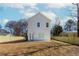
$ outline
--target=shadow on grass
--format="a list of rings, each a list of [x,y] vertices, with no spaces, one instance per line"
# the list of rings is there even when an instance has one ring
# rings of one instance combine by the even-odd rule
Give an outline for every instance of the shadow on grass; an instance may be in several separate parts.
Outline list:
[[[23,40],[19,40],[7,42],[1,42],[0,44],[4,44],[15,43],[27,42],[24,38],[24,40],[22,39]]]

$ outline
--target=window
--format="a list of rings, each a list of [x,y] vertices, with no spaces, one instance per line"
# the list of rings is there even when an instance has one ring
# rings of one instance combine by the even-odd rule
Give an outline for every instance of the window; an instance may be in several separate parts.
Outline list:
[[[37,26],[38,27],[40,27],[40,23],[38,21]]]
[[[46,23],[46,27],[49,27],[49,23]]]

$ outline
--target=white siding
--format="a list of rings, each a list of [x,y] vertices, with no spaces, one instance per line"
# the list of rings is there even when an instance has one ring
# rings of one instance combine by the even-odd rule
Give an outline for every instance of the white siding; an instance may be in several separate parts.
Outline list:
[[[36,15],[30,19],[28,21],[28,39],[31,40],[36,40],[49,41],[50,39],[50,20],[46,18],[46,17],[41,14],[38,14]],[[37,23],[39,22],[40,23],[40,27],[37,27]],[[46,27],[46,23],[49,23],[49,27]]]

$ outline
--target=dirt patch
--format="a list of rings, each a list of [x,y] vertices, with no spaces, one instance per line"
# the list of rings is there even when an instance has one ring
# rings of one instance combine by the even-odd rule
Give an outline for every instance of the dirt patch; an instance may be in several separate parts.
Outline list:
[[[10,57],[10,55],[15,56],[21,56],[19,55],[28,56],[30,55],[35,56],[61,56],[65,55],[63,56],[73,55],[71,56],[77,55],[75,56],[79,55],[79,47],[77,46],[72,45],[65,43],[53,40],[50,42],[21,42],[17,43],[19,42],[15,43],[10,43],[6,44],[8,43],[2,44],[0,44],[0,55],[5,55],[5,56],[9,55]]]

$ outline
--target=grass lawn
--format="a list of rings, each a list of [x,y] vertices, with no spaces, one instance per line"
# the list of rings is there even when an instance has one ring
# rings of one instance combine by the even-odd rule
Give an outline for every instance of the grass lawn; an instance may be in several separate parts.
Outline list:
[[[61,37],[58,37],[60,36],[56,37],[56,36],[52,38],[55,40],[57,40],[65,42],[72,44],[79,45],[79,38],[77,37],[71,37],[73,36],[69,37],[63,37],[65,36]]]
[[[79,44],[79,39],[78,41],[79,38],[75,37],[53,37],[53,39],[49,42],[34,41],[27,42],[29,41],[25,42],[27,41],[21,42],[23,41],[19,42],[7,43],[0,44],[0,55],[5,56],[3,55],[7,56],[11,56],[9,55],[13,56],[17,56],[18,54],[18,56],[22,55],[25,56],[23,55],[28,56],[30,55],[35,56],[70,56],[68,55],[72,56],[76,56],[79,55],[79,46],[72,45],[67,43],[63,43],[66,42],[72,43],[76,44]],[[19,40],[24,40],[24,37],[10,36],[0,36],[0,42],[7,42]],[[61,41],[65,41],[63,42],[59,42]],[[56,41],[59,40],[60,40],[60,41]]]
[[[24,37],[12,36],[0,36],[0,43],[5,42],[15,41],[20,40],[24,40]]]

